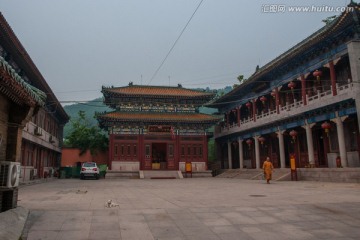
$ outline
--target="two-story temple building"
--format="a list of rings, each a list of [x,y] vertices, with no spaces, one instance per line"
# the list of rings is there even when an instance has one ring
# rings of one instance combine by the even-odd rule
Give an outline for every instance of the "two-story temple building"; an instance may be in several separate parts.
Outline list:
[[[360,151],[359,125],[360,109],[360,9],[358,4],[352,2],[349,6],[351,11],[344,12],[326,25],[258,70],[246,80],[227,94],[208,105],[217,108],[224,116],[224,120],[217,127],[215,134],[218,157],[221,161],[223,168],[260,168],[266,156],[270,156],[275,167],[285,168],[290,166],[290,156],[295,155],[297,167],[360,167],[359,155]]]
[[[44,104],[36,109],[33,114],[28,118],[31,120],[22,126],[22,130],[21,139],[22,139],[20,153],[17,160],[21,162],[21,177],[20,181],[22,182],[37,178],[43,178],[48,176],[55,172],[55,169],[60,167],[61,151],[63,136],[63,127],[68,122],[69,118],[50,87],[33,61],[9,25],[4,17],[0,13],[0,64],[8,69],[24,84],[28,85],[44,95]]]
[[[57,168],[60,164],[61,148],[63,125],[67,122],[69,118],[50,88],[25,49],[2,14],[0,12],[0,160],[1,164],[0,169],[0,212],[16,207],[18,199],[18,184],[38,177],[44,177],[45,173],[49,173],[49,169]],[[9,170],[11,166],[19,166],[15,172]],[[6,181],[10,179],[13,181]]]
[[[175,87],[134,85],[130,82],[129,86],[121,87],[102,87],[105,104],[114,109],[113,112],[98,114],[97,118],[101,127],[109,131],[109,164],[112,170],[122,171],[157,170],[184,170],[185,162],[191,162],[197,171],[207,170],[208,152],[208,134],[207,129],[219,120],[213,116],[199,113],[199,107],[213,98],[215,94],[210,92],[198,91],[184,88],[180,85]]]

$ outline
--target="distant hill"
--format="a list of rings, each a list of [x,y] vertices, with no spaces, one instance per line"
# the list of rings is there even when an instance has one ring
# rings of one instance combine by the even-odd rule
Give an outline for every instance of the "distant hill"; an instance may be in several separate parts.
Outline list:
[[[80,111],[84,111],[85,113],[86,119],[94,126],[98,124],[98,123],[94,116],[95,116],[95,112],[113,111],[112,110],[112,109],[107,107],[103,102],[103,98],[98,98],[85,103],[80,103],[64,106],[64,108],[65,112],[69,115],[70,119],[70,120],[64,127],[64,139],[68,136],[71,131],[72,124],[71,123],[72,119],[76,119],[78,116],[78,112]]]
[[[64,139],[68,136],[71,131],[72,124],[71,123],[72,119],[76,119],[78,116],[78,112],[80,111],[84,111],[86,117],[90,123],[90,124],[95,125],[94,126],[98,124],[98,123],[94,116],[95,116],[95,112],[113,111],[114,110],[110,108],[105,105],[102,98],[98,98],[85,103],[80,103],[64,106],[64,109],[69,116],[70,117],[70,121],[64,127]],[[211,114],[217,113],[217,109],[210,108],[204,107],[200,107],[199,110],[200,113]],[[228,86],[223,89],[218,89],[217,91],[217,95],[222,95],[232,90],[232,89],[233,88]],[[209,91],[214,91],[207,88],[204,90]]]

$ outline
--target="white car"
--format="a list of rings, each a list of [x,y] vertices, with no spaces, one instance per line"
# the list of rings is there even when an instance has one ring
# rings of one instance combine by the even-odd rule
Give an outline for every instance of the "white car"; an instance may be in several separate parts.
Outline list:
[[[84,163],[83,163],[81,168],[80,175],[80,179],[84,179],[86,177],[96,177],[94,178],[99,179],[99,175],[100,171],[95,162],[86,162]]]

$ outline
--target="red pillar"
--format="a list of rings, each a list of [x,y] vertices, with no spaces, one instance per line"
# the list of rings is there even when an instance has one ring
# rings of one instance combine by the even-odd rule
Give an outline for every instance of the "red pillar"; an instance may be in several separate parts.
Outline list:
[[[306,98],[306,83],[304,75],[302,75],[300,76],[301,82],[301,89],[303,104],[306,105],[307,105]]]
[[[139,165],[140,170],[144,170],[145,162],[144,157],[145,155],[144,150],[145,152],[144,147],[144,136],[142,132],[144,130],[142,129],[141,128],[140,133],[138,137],[138,159],[140,166]]]
[[[336,96],[337,95],[336,82],[336,75],[333,61],[332,59],[329,63],[330,71],[331,84],[332,88],[332,92],[333,96]]]
[[[176,170],[180,170],[179,165],[181,159],[180,156],[181,154],[180,135],[176,134],[175,137],[175,153],[174,151],[175,157],[175,166],[176,164],[175,168]]]
[[[256,122],[256,99],[254,99],[253,102],[253,121]]]
[[[240,116],[240,107],[238,107],[236,108],[237,114],[238,125],[240,128],[240,121],[241,123]]]
[[[205,133],[203,137],[203,160],[205,161],[205,165],[206,169],[204,170],[208,170],[208,141],[206,133]]]
[[[276,111],[278,115],[280,113],[280,109],[279,104],[280,104],[279,93],[278,87],[276,87],[275,90],[275,99]]]
[[[112,168],[113,152],[113,146],[114,148],[113,139],[114,135],[112,134],[110,134],[109,137],[109,147],[108,158],[109,156],[108,162],[108,166],[110,170]]]

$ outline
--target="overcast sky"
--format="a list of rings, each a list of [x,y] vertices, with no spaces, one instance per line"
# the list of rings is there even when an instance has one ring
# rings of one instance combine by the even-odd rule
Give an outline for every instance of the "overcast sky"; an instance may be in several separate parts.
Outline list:
[[[219,88],[235,84],[239,75],[251,76],[257,65],[262,66],[299,42],[323,26],[323,19],[341,13],[336,11],[308,12],[290,12],[288,8],[292,6],[346,6],[351,0],[278,0],[274,1],[256,0],[204,0],[160,70],[151,82],[149,82],[199,4],[200,0],[33,0],[0,0],[0,10],[57,97],[62,102],[91,100],[101,96],[101,86],[125,86],[131,81],[135,84],[166,85],[175,85],[179,83],[188,88],[206,87]],[[269,13],[269,3],[286,7],[285,12]]]

